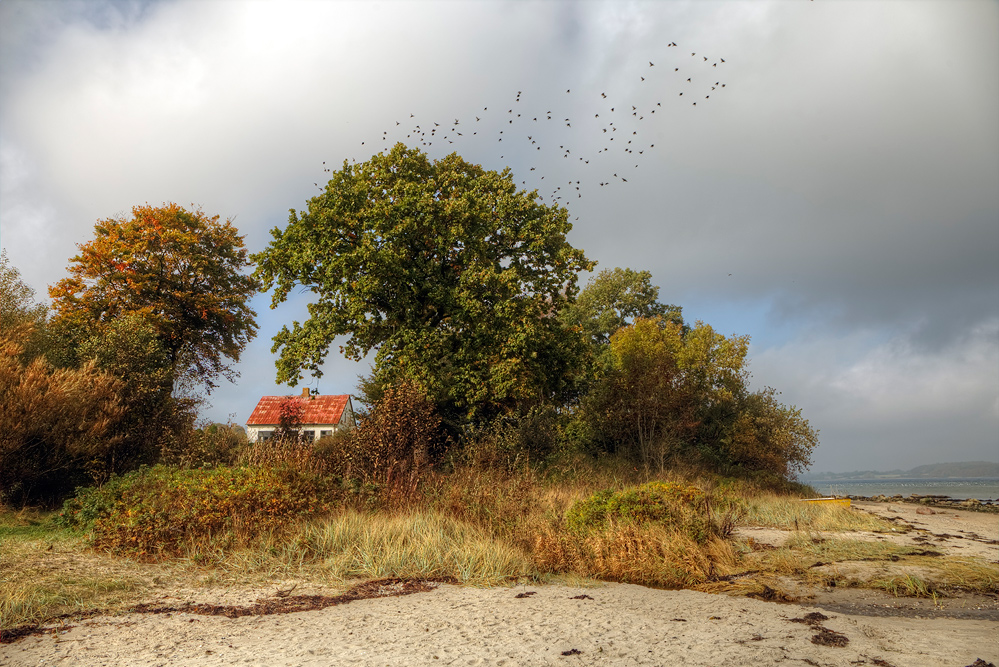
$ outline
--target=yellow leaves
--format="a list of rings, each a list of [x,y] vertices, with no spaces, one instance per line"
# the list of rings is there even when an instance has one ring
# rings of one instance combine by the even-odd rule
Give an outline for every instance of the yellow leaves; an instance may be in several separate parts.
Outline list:
[[[219,224],[219,216],[208,216],[199,210],[189,212],[172,202],[159,207],[133,206],[131,218],[120,217],[97,221],[94,240],[79,246],[81,252],[70,261],[69,277],[48,288],[58,318],[98,331],[114,320],[128,314],[146,314],[175,360],[184,348],[191,368],[175,370],[189,372],[213,388],[216,375],[227,370],[222,358],[236,359],[256,330],[253,311],[245,303],[257,291],[256,279],[241,274],[248,261],[242,238],[230,223]]]

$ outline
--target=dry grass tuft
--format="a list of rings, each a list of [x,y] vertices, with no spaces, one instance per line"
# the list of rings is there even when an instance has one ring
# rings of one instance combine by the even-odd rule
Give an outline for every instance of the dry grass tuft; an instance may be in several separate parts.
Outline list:
[[[873,515],[842,506],[800,502],[799,499],[771,494],[761,494],[747,497],[741,505],[743,511],[739,523],[746,526],[757,526],[799,531],[804,530],[836,532],[865,531],[885,533],[900,532],[900,527]]]
[[[461,582],[476,585],[494,585],[514,578],[535,576],[536,572],[527,556],[518,549],[495,538],[486,531],[437,512],[420,511],[395,514],[365,514],[355,511],[347,511],[326,521],[307,524],[291,538],[285,557],[299,558],[317,564],[329,577],[340,580],[356,577],[384,578],[395,577],[453,578]]]

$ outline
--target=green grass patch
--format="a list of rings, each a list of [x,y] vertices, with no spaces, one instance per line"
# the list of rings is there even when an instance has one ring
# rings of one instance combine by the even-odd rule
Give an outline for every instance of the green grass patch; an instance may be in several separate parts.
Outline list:
[[[621,490],[602,490],[574,503],[566,512],[566,524],[569,530],[579,533],[584,533],[604,529],[613,523],[644,524],[654,523],[672,527],[690,536],[695,542],[702,543],[718,531],[710,522],[709,497],[702,489],[691,485],[672,482],[651,482],[642,485]]]

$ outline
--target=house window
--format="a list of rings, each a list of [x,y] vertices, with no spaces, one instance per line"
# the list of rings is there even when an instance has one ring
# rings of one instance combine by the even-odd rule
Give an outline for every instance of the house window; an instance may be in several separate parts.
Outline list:
[[[273,437],[273,431],[259,431],[257,441],[260,442],[265,442]]]
[[[320,437],[331,437],[333,434],[333,430],[321,430],[320,433]]]
[[[315,441],[315,430],[303,430],[302,433],[302,441]]]

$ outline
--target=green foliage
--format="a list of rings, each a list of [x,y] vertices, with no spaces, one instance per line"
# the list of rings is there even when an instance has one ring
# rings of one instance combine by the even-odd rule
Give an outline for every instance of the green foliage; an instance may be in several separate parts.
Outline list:
[[[651,482],[646,484],[619,491],[603,490],[573,504],[566,513],[566,523],[570,530],[581,532],[604,528],[608,523],[630,523],[634,524],[657,523],[676,528],[701,543],[716,533],[709,513],[709,498],[705,492],[694,486],[671,482]]]
[[[811,453],[818,444],[818,432],[810,427],[808,420],[803,418],[800,409],[783,405],[776,400],[777,391],[768,387],[760,391],[747,395],[741,400],[738,415],[722,442],[725,457],[733,464],[747,470],[787,479],[806,469],[811,459]]]
[[[549,405],[538,405],[526,411],[507,415],[479,428],[466,431],[461,452],[461,459],[474,466],[487,468],[496,467],[512,471],[521,466],[546,462],[558,452],[564,440],[563,431],[564,424],[567,420]]]
[[[44,304],[35,303],[33,289],[22,280],[20,273],[10,262],[5,249],[0,254],[0,333],[9,336],[20,330],[19,342],[22,347],[20,354],[21,361],[28,363],[42,353],[44,345],[44,338],[47,309]]]
[[[136,315],[127,315],[106,324],[99,335],[89,335],[79,345],[76,354],[80,364],[92,360],[99,369],[120,380],[118,394],[123,413],[110,430],[117,443],[102,453],[99,469],[94,470],[94,481],[100,483],[111,474],[121,474],[139,467],[156,463],[163,452],[178,448],[193,425],[194,407],[191,401],[172,396],[172,371],[168,353],[153,326],[145,319]]]
[[[584,403],[584,416],[597,440],[606,449],[620,449],[648,468],[661,472],[695,439],[704,412],[713,406],[732,401],[735,392],[740,391],[744,375],[742,370],[749,339],[740,337],[724,338],[699,321],[689,330],[676,323],[658,319],[637,318],[633,324],[621,328],[612,335],[606,356],[607,366],[604,376],[594,387]]]
[[[206,467],[235,465],[241,462],[248,448],[247,434],[242,427],[232,424],[213,423],[203,428],[199,428],[186,433],[185,437],[178,438],[173,444],[162,453],[161,462],[186,467]]]
[[[602,271],[590,279],[585,288],[581,290],[575,301],[559,314],[566,326],[578,326],[593,346],[601,349],[608,344],[612,335],[638,318],[657,318],[683,326],[681,307],[659,303],[659,287],[651,283],[651,273],[647,271],[637,272],[631,269],[616,268]]]
[[[31,305],[31,289],[21,283],[4,255],[0,264],[0,287],[8,298],[0,306],[0,317],[5,323],[0,335],[4,356],[0,373],[5,410],[0,420],[4,433],[0,438],[0,493],[12,501],[56,502],[78,485],[103,482],[108,476],[156,462],[164,448],[176,445],[193,420],[193,404],[172,397],[172,374],[169,358],[156,331],[143,316],[128,315],[110,320],[96,332],[68,319],[47,322],[44,307]]]
[[[691,329],[659,319],[636,318],[632,324],[621,328],[612,335],[606,352],[604,372],[584,401],[576,431],[588,433],[601,450],[622,452],[660,474],[670,465],[697,453],[703,461],[726,474],[753,477],[761,485],[779,488],[807,467],[819,437],[796,407],[779,404],[774,388],[749,393],[745,366],[749,340],[747,336],[724,337],[699,321]]]
[[[241,530],[257,531],[283,527],[296,519],[328,512],[336,497],[336,488],[331,480],[288,469],[219,467],[211,469],[183,469],[155,466],[112,478],[101,487],[80,489],[75,497],[67,500],[59,519],[66,527],[90,531],[90,541],[96,548],[143,557],[177,554],[186,542],[229,536]]]
[[[119,317],[130,315],[141,317],[154,328],[169,360],[174,380],[202,384],[210,393],[219,374],[231,379],[236,375],[224,360],[238,361],[243,348],[256,333],[255,314],[246,303],[257,290],[257,281],[241,272],[249,264],[243,240],[231,222],[219,223],[218,216],[210,217],[199,211],[189,212],[174,203],[162,207],[134,206],[131,218],[113,218],[97,222],[94,241],[79,245],[80,254],[71,259],[70,276],[49,288],[57,320],[68,322],[73,327],[100,334]]]
[[[573,388],[587,356],[584,342],[552,316],[575,296],[577,272],[593,265],[565,240],[571,227],[566,209],[538,204],[535,193],[518,192],[509,169],[500,174],[463,161],[456,153],[432,163],[423,152],[398,145],[362,164],[344,165],[302,213],[290,212],[288,227],[271,231],[274,239],[266,250],[253,256],[265,288],[275,290],[271,307],[277,307],[298,284],[309,289],[318,299],[309,305],[310,319],[282,329],[274,339],[279,382],[297,383],[305,370],[316,376],[336,336],[348,336],[341,350],[349,358],[358,359],[375,350],[375,376],[386,385],[409,379],[420,386],[452,422],[483,421],[516,408],[552,400],[559,403]]]

